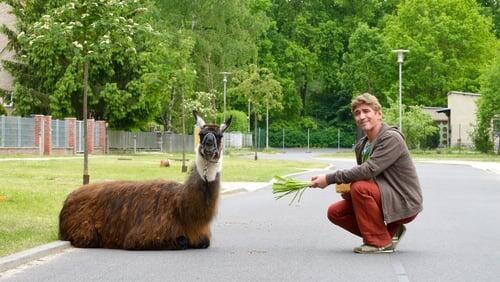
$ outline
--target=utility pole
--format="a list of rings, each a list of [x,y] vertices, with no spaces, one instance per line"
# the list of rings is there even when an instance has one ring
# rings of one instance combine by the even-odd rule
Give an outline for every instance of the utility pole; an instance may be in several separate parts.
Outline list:
[[[404,53],[408,53],[409,51],[410,50],[398,49],[396,50],[392,50],[392,52],[397,53],[397,61],[399,65],[399,128],[402,132],[403,131],[402,124],[402,66],[404,59]]]
[[[223,123],[226,119],[226,92],[227,80],[227,76],[231,73],[229,72],[221,72],[219,73],[223,75],[223,82],[224,86],[223,93]]]
[[[88,171],[88,133],[87,122],[88,110],[87,106],[88,94],[88,81],[89,63],[89,59],[85,57],[84,66],[84,83],[83,88],[84,86],[83,93],[83,116],[84,138],[84,160],[83,181],[83,185],[89,184],[90,177]]]

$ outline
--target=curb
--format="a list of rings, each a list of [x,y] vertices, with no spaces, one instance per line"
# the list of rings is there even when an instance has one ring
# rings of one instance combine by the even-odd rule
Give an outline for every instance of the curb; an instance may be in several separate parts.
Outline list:
[[[0,258],[0,273],[7,270],[14,268],[34,260],[39,259],[52,254],[60,252],[67,248],[71,246],[69,241],[56,241],[51,243],[39,246],[17,253],[13,254],[9,256]]]
[[[243,188],[239,188],[235,189],[230,189],[221,191],[221,195],[231,195],[240,193],[244,192],[248,192],[248,190]]]

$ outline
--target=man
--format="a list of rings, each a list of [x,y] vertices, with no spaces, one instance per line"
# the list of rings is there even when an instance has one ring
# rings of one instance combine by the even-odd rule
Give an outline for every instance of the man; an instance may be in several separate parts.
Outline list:
[[[357,166],[347,170],[339,170],[331,174],[315,176],[311,178],[311,187],[324,188],[330,184],[339,183],[350,183],[350,192],[342,195],[343,200],[336,202],[329,207],[327,214],[330,221],[352,233],[363,238],[363,244],[352,251],[359,253],[384,253],[393,252],[406,230],[405,224],[413,220],[422,209],[422,196],[416,170],[401,132],[396,127],[390,127],[382,122],[382,109],[376,97],[368,93],[364,93],[352,100],[351,109],[357,126],[362,129],[366,136],[359,140],[355,148]]]

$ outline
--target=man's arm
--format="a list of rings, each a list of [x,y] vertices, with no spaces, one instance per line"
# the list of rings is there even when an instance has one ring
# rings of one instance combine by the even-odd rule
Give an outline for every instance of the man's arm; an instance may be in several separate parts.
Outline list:
[[[367,161],[350,169],[344,170],[339,170],[331,174],[325,175],[325,180],[327,184],[340,183],[350,183],[357,180],[370,179],[378,175],[395,162],[396,162],[403,152],[405,152],[405,146],[403,138],[399,133],[392,131],[384,134],[375,146],[372,154]]]

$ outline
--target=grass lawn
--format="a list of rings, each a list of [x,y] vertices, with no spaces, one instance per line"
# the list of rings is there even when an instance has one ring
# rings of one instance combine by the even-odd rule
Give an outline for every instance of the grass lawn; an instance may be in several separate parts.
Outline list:
[[[41,158],[37,160],[25,160],[21,158],[14,160],[4,160],[0,159],[0,174],[2,178],[2,184],[0,188],[0,256],[5,256],[24,249],[57,240],[58,224],[58,215],[67,194],[82,184],[83,158]],[[141,180],[162,178],[183,181],[187,173],[181,173],[182,161],[174,161],[173,165],[167,168],[158,166],[161,159],[181,159],[180,155],[143,154],[130,156],[119,155],[93,156],[89,158],[89,171],[91,183],[106,180]],[[245,156],[228,155],[224,157],[223,181],[269,181],[276,175],[282,175],[301,171],[307,168],[325,168],[325,163],[298,162],[294,161],[288,162],[280,160],[261,160],[255,161]],[[187,155],[188,167],[193,163],[194,154]]]

